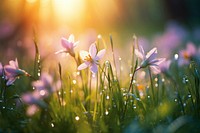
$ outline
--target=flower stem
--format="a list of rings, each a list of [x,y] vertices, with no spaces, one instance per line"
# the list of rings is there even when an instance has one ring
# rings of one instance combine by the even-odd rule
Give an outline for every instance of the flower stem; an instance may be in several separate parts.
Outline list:
[[[153,105],[155,105],[155,96],[153,83],[153,79],[151,73],[150,67],[148,67],[149,75],[151,84],[151,88],[152,94]]]

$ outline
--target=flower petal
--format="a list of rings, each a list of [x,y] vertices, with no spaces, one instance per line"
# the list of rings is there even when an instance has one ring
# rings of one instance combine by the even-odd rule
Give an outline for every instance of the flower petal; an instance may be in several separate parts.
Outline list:
[[[81,50],[80,52],[80,56],[82,60],[84,60],[86,56],[90,55],[89,54],[87,51]]]
[[[160,67],[154,66],[150,66],[151,69],[154,74],[158,74],[162,71],[158,68]]]
[[[90,68],[91,72],[93,73],[97,73],[98,69],[96,64],[94,63],[93,63]]]
[[[84,63],[82,63],[82,64],[78,66],[78,70],[82,70],[88,67],[90,65],[86,62]]]
[[[157,48],[155,48],[151,49],[146,55],[146,58],[150,60],[154,60],[152,59],[156,58],[157,54]]]
[[[71,34],[68,39],[68,41],[74,43],[74,36],[75,35]]]
[[[144,55],[137,49],[135,49],[135,55],[141,59],[143,60],[144,59]]]
[[[91,45],[89,49],[89,54],[91,55],[92,59],[94,59],[97,53],[97,51],[95,43],[91,44]]]
[[[100,60],[104,55],[106,51],[105,49],[101,50],[97,53],[95,60]]]

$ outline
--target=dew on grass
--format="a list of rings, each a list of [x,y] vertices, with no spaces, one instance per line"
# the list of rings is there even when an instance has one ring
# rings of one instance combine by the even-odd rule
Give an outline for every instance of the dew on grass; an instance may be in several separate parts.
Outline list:
[[[73,90],[70,90],[70,93],[73,93]]]
[[[111,98],[107,95],[106,98],[108,100]]]
[[[184,76],[182,81],[184,84],[188,83],[189,80],[188,80],[187,76]]]
[[[110,64],[110,62],[109,61],[105,61],[106,66],[109,68]]]
[[[77,117],[76,115],[75,120],[79,121],[80,119],[78,115]]]
[[[179,56],[178,54],[175,54],[174,57],[175,60],[178,60]]]
[[[158,80],[158,78],[153,79],[157,82]]]
[[[72,80],[73,84],[76,84],[78,82],[76,80]]]
[[[183,103],[184,108],[186,105],[186,103]]]
[[[156,82],[155,87],[158,87],[158,84]]]
[[[147,97],[148,98],[150,98],[149,94]]]
[[[59,90],[58,95],[61,95],[61,92]]]
[[[162,78],[162,82],[165,82],[165,80],[166,79]]]
[[[132,73],[128,75],[131,77],[134,75]]]
[[[41,75],[39,71],[38,74],[39,78]]]
[[[177,99],[175,97],[174,101],[177,102]]]
[[[3,106],[2,109],[5,109],[7,107]]]
[[[105,115],[108,115],[109,114],[108,110],[106,110]]]
[[[137,108],[134,104],[133,107],[133,109],[136,109]]]
[[[191,98],[192,97],[191,94],[188,94],[188,98]]]
[[[131,98],[130,102],[132,103],[133,101]]]
[[[55,126],[52,122],[51,125],[51,127],[54,127]]]

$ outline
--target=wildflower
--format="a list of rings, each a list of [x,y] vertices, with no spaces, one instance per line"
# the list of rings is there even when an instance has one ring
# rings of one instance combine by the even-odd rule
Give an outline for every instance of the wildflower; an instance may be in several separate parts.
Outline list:
[[[0,61],[0,77],[3,76],[3,67]]]
[[[196,48],[193,43],[188,43],[185,50],[181,50],[179,53],[180,57],[178,61],[178,63],[180,66],[189,64],[190,61],[196,56],[197,52]]]
[[[6,79],[7,80],[6,85],[8,86],[12,84],[13,84],[13,82],[20,76],[24,76],[22,75],[29,76],[31,75],[29,74],[25,71],[21,69],[19,69],[18,64],[18,62],[16,58],[15,61],[11,60],[10,62],[9,60],[9,65],[5,65],[4,68]]]
[[[70,54],[71,56],[75,57],[74,47],[75,48],[77,46],[78,42],[74,42],[74,36],[75,35],[71,34],[68,39],[68,41],[66,38],[62,37],[61,40],[61,42],[62,46],[66,49],[62,50],[59,51],[55,53],[57,54],[58,53],[60,53],[65,52]]]
[[[139,68],[146,68],[148,66],[152,69],[155,74],[159,73],[160,72],[159,68],[159,64],[163,62],[165,59],[166,58],[156,58],[157,54],[157,48],[152,48],[154,49],[150,50],[146,55],[142,46],[139,46],[139,50],[137,49],[135,49],[135,53],[137,57],[138,56],[141,60],[142,58],[142,60],[141,64]]]
[[[59,88],[60,90],[61,85],[60,81],[56,81],[58,82],[55,84],[53,84],[53,79],[50,75],[46,73],[42,73],[41,78],[40,76],[40,80],[32,82],[32,85],[37,89],[35,90],[39,91],[39,95],[43,96],[44,97],[48,96],[50,93],[54,93],[53,92],[58,90]]]
[[[88,67],[90,67],[90,71],[93,73],[96,73],[98,71],[97,64],[98,66],[98,61],[103,57],[106,51],[105,49],[101,50],[97,53],[97,49],[95,44],[93,43],[89,48],[89,52],[85,51],[80,51],[80,55],[82,59],[85,62],[83,63],[82,64],[78,66],[78,70],[80,70],[84,69]]]

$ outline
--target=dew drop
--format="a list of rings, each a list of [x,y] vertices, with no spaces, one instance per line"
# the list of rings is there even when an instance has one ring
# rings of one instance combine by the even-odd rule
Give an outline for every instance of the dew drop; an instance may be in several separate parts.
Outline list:
[[[186,105],[186,103],[183,103],[184,108]]]
[[[74,85],[75,84],[78,82],[75,80],[72,81]]]
[[[80,119],[78,115],[77,117],[76,115],[75,120],[79,121]]]
[[[106,99],[109,100],[111,98],[108,96],[106,96]]]
[[[106,109],[105,115],[108,115],[109,113]]]
[[[165,82],[165,80],[166,79],[162,78],[162,82]]]
[[[150,96],[147,96],[147,98],[150,98]]]
[[[1,108],[5,109],[7,107],[4,106]]]
[[[51,127],[54,127],[55,126],[52,122],[51,125]]]
[[[158,78],[153,79],[157,82],[158,80]]]
[[[70,90],[70,93],[73,93],[73,90]]]
[[[156,82],[155,87],[158,87],[158,84]]]
[[[191,94],[188,94],[188,98],[191,98],[192,97]]]
[[[179,56],[178,54],[175,54],[174,57],[175,60],[178,60]]]
[[[177,102],[177,99],[174,99],[175,102]]]

